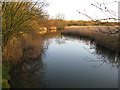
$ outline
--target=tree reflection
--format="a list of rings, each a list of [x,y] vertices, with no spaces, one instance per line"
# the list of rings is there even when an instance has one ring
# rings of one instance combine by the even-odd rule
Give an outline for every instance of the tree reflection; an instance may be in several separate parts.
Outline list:
[[[100,62],[100,64],[93,67],[97,68],[101,67],[104,63],[107,63],[112,65],[112,67],[114,67],[118,68],[120,65],[120,61],[119,63],[120,59],[120,47],[119,49],[120,45],[120,41],[118,39],[118,43],[119,43],[117,47],[118,47],[118,50],[117,51],[113,51],[98,44],[94,41],[92,40],[87,39],[89,38],[84,38],[76,36],[64,35],[68,40],[75,40],[73,41],[77,40],[79,42],[83,41],[83,43],[86,43],[84,44],[91,47],[87,48],[85,47],[87,46],[82,47],[85,49],[90,53],[94,55],[97,59],[93,59],[89,57],[86,57],[83,59],[89,62]]]
[[[30,62],[20,64],[13,68],[10,72],[11,79],[10,80],[10,84],[11,88],[43,88],[47,87],[47,85],[44,80],[43,78],[44,74],[44,65],[41,59],[42,58],[38,58],[38,60],[33,60]]]
[[[119,51],[113,51],[104,47],[99,45],[100,44],[94,44],[94,47],[87,49],[88,51],[89,52],[92,54],[94,54],[94,57],[95,55],[97,59],[94,60],[94,59],[87,57],[83,59],[89,62],[101,62],[101,64],[97,66],[93,66],[97,68],[98,68],[102,66],[104,63],[108,63],[112,65],[113,67],[117,67],[118,68],[119,67],[120,55]],[[92,52],[90,52],[91,50],[92,49],[94,49],[94,51]]]
[[[10,74],[11,79],[10,80],[10,87],[13,88],[44,88],[48,87],[48,86],[45,81],[44,78],[44,73],[45,65],[42,60],[43,60],[44,56],[46,55],[46,51],[49,47],[49,46],[52,42],[52,38],[57,37],[57,36],[60,37],[61,37],[61,36],[60,32],[55,32],[57,33],[47,33],[43,35],[42,36],[43,42],[42,57],[40,57],[34,60],[30,60],[22,62],[17,65],[13,68],[11,69]],[[61,44],[61,41],[60,42]]]
[[[59,36],[55,38],[55,41],[56,43],[62,45],[60,44],[65,44],[65,40],[66,41],[64,37],[60,36]]]
[[[12,69],[10,74],[11,76],[10,84],[11,88],[45,88],[49,86],[47,85],[45,80],[44,79],[44,73],[45,65],[42,61],[44,57],[45,53],[42,54],[44,54],[41,60],[41,57],[40,57],[36,60],[32,60],[28,62],[29,61],[20,64],[15,67]],[[47,38],[44,42],[43,52],[44,52],[48,49],[50,44],[51,44],[52,40],[55,40],[56,43],[61,44],[65,44],[67,40],[68,41],[73,41],[77,40],[77,42],[81,42],[85,45],[90,46],[89,48],[85,46],[83,48],[87,50],[90,53],[98,59],[93,59],[89,57],[85,57],[84,60],[86,60],[88,62],[100,62],[95,66],[93,67],[98,68],[105,64],[106,63],[107,63],[113,66],[113,67],[117,67],[117,69],[120,65],[119,60],[120,62],[120,54],[119,49],[118,47],[118,51],[112,51],[99,45],[100,44],[97,44],[93,41],[91,41],[87,38],[83,38],[72,36],[73,37],[68,36],[64,36],[58,35],[60,36],[55,35],[54,36],[52,32],[49,39],[48,40],[48,36]],[[55,37],[57,37],[54,39],[50,39],[54,37]]]

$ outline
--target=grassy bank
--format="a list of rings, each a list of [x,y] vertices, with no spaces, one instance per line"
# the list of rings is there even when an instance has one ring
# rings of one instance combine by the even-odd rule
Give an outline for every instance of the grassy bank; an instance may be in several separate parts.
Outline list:
[[[3,58],[2,73],[2,87],[5,88],[10,88],[9,84],[10,76],[9,74],[11,69],[15,67],[17,67],[15,66],[19,63],[20,64],[26,64],[37,59],[37,58],[41,56],[42,52],[43,54],[45,49],[46,51],[46,49],[49,44],[49,43],[46,45],[43,44],[44,41],[51,38],[55,37],[56,35],[60,36],[61,35],[61,31],[56,31],[58,32],[51,32],[43,34],[37,34],[30,37],[32,38],[26,37],[26,36],[22,38],[17,40],[17,39],[12,40],[10,41],[12,42],[8,43],[6,51],[3,52]]]
[[[9,86],[8,82],[10,79],[9,72],[13,66],[14,67],[17,63],[24,63],[22,62],[26,63],[30,61],[35,59],[41,55],[42,51],[42,40],[41,36],[37,35],[39,36],[35,35],[37,36],[30,36],[33,38],[30,38],[26,36],[21,38],[22,39],[17,39],[15,38],[11,40],[8,44],[6,48],[7,49],[3,51],[2,60],[3,64],[2,67],[3,65],[2,70],[2,77],[3,75],[2,80],[3,80],[2,85],[3,88],[9,88]]]
[[[45,27],[46,28],[54,27],[59,28],[63,28],[63,20],[59,19],[53,20],[50,19],[48,14],[42,9],[48,5],[48,3],[47,2],[43,0],[39,0],[39,1],[34,3],[32,2],[3,2],[2,5],[2,62],[3,66],[2,71],[3,76],[2,81],[3,79],[2,85],[3,83],[3,88],[7,88],[10,87],[8,83],[8,80],[10,80],[9,72],[13,66],[18,64],[19,63],[23,63],[21,64],[27,63],[32,60],[34,60],[41,55],[44,50],[43,43],[44,39],[48,37],[47,36],[46,34],[44,38],[40,33],[37,32],[40,32],[41,28]],[[50,31],[47,28],[46,32]]]
[[[82,27],[77,26],[79,27],[73,26],[75,27],[66,27],[64,31],[63,30],[62,34],[69,35],[74,35],[76,36],[88,38],[95,41],[96,42],[100,45],[115,51],[117,51],[120,44],[119,45],[118,37],[119,39],[117,28],[111,27],[99,27],[95,26],[97,27],[92,27],[87,26],[85,27],[86,26]]]
[[[10,80],[10,76],[9,73],[10,67],[6,65],[2,65],[2,88],[9,88],[10,87],[8,83],[8,80]]]

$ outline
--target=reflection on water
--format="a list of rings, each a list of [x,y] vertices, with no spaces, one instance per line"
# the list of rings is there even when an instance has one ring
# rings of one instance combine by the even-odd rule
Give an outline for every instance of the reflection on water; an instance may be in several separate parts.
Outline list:
[[[102,62],[107,62],[113,66],[113,67],[117,67],[118,69],[119,65],[120,57],[120,53],[117,52],[119,51],[114,52],[116,51],[111,51],[108,49],[102,47],[98,45],[96,45],[96,50],[95,54],[98,56],[100,56],[98,57],[104,61]]]
[[[120,53],[118,51],[114,52],[116,51],[112,51],[104,47],[100,46],[100,45],[95,43],[94,41],[90,41],[89,39],[85,38],[81,38],[74,36],[70,36],[64,35],[63,39],[62,37],[59,37],[55,38],[56,43],[61,44],[61,43],[64,44],[66,40],[75,41],[76,39],[78,43],[79,42],[85,43],[85,46],[82,47],[88,51],[88,53],[95,55],[93,56],[96,56],[97,59],[94,60],[94,59],[88,57],[88,56],[84,58],[86,60],[92,62],[92,61],[95,62],[93,61],[97,62],[102,61],[104,64],[106,62],[110,64],[114,67],[117,67],[118,69],[119,65],[120,64],[118,64],[120,60]],[[86,47],[89,46],[89,48]]]
[[[118,68],[119,66],[119,64],[118,64],[120,60],[120,55],[119,51],[112,51],[104,47],[100,46],[100,45],[95,43],[94,41],[90,41],[89,39],[85,38],[81,38],[73,36],[69,37],[71,36],[64,36],[68,38],[67,40],[69,40],[69,39],[74,41],[75,40],[79,41],[78,42],[82,40],[84,44],[85,43],[86,44],[83,48],[87,50],[89,53],[94,55],[94,57],[95,55],[97,59],[94,60],[94,59],[88,57],[88,56],[85,58],[84,59],[91,62],[97,62],[102,61],[104,64],[105,62],[111,64],[113,68],[114,67]],[[86,48],[86,45],[89,45],[89,48]]]
[[[26,64],[27,63],[24,63],[20,64],[12,69],[10,73],[11,76],[10,83],[11,88],[43,88],[47,87],[47,86],[43,80],[43,76],[42,76],[44,72],[44,68],[43,64],[44,65],[41,59],[39,57],[39,60],[32,61]]]
[[[42,56],[42,57],[37,60],[33,61],[32,62],[25,65],[20,65],[12,70],[11,77],[11,81],[10,83],[11,87],[36,88],[48,87],[53,88],[117,88],[118,86],[118,65],[119,67],[118,61],[120,60],[120,56],[118,52],[114,52],[102,47],[94,42],[84,38],[73,37],[67,36],[61,36],[59,35],[51,38],[44,41],[44,46],[48,48],[47,49],[46,51]]]

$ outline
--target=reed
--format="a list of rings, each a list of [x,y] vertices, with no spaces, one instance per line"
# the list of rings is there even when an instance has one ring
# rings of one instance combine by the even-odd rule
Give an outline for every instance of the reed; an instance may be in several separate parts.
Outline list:
[[[120,45],[118,40],[119,36],[117,32],[116,27],[114,31],[113,28],[109,27],[111,28],[105,27],[81,27],[77,26],[79,27],[69,27],[65,28],[65,29],[62,33],[62,34],[69,35],[73,35],[81,37],[89,38],[89,39],[93,40],[100,45],[101,45],[112,50],[117,51],[119,49],[119,45]]]
[[[27,61],[30,60],[35,59],[39,56],[41,55],[42,49],[42,39],[39,35],[37,36],[30,36],[35,39],[28,38],[30,37],[25,36],[19,39],[15,38],[14,38],[11,40],[10,41],[7,46],[5,50],[3,52],[3,62],[9,63],[13,63],[11,64],[21,62],[24,60],[24,61],[27,60]]]

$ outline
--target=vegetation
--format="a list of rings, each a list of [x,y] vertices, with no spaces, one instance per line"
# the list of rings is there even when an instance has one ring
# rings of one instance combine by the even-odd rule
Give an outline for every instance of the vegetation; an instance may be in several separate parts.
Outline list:
[[[42,8],[42,5],[45,5],[43,4],[42,3],[41,7],[38,8],[36,7],[37,3],[25,2],[3,2],[2,9],[2,32],[3,40],[1,41],[3,41],[2,45],[4,49],[5,47],[10,40],[14,38],[21,38],[21,37],[23,33],[26,34],[34,33],[35,30],[32,30],[31,28],[34,23],[33,22],[33,21],[38,20],[42,18],[45,18],[45,16],[41,8]]]
[[[43,41],[44,39],[41,34],[37,33],[39,32],[41,27],[45,27],[49,30],[50,27],[56,27],[59,29],[60,27],[60,29],[65,27],[66,26],[62,24],[64,20],[60,19],[49,19],[49,15],[45,12],[43,10],[44,7],[48,5],[44,0],[40,0],[39,2],[3,2],[2,5],[2,49],[3,67],[2,69],[3,73],[2,81],[3,79],[2,85],[3,83],[3,88],[9,88],[8,81],[10,78],[9,73],[10,69],[19,63],[25,63],[30,61],[31,60],[35,59],[40,56],[44,49],[43,45]]]
[[[63,28],[66,26],[73,26],[71,25],[80,26],[84,26],[103,25],[108,26],[117,25],[117,23],[109,22],[102,22],[84,21],[78,20],[80,21],[68,21],[64,20],[63,16],[59,14],[55,19],[50,19],[48,14],[44,11],[43,10],[44,7],[48,5],[44,0],[40,0],[39,2],[3,2],[2,5],[2,61],[3,59],[2,76],[3,74],[2,80],[3,88],[7,88],[10,87],[8,83],[8,80],[10,80],[9,72],[11,68],[12,68],[19,63],[25,63],[35,59],[41,55],[44,50],[43,44],[43,40],[47,39],[47,33],[43,35],[39,34],[38,32],[39,32],[41,27],[46,27],[48,31],[50,27],[55,27],[59,30],[65,29]],[[92,38],[94,38],[91,33],[93,32],[91,31],[81,31],[83,32],[78,34],[81,35],[87,36],[87,35]],[[95,33],[97,36],[98,34],[103,37],[102,35]],[[77,33],[78,33],[78,31],[74,31]],[[52,34],[49,35],[52,37]],[[107,42],[105,43],[109,43],[111,42]],[[115,40],[114,37],[113,40]],[[99,40],[98,38],[97,40]]]
[[[2,87],[5,88],[9,88],[10,87],[8,83],[8,80],[10,80],[10,77],[9,72],[11,67],[7,65],[2,65],[2,72],[3,70],[2,75]]]
[[[56,17],[56,19],[54,19],[55,25],[56,26],[58,30],[63,30],[65,28],[66,24],[65,20],[64,19],[64,15],[62,14],[58,14]]]
[[[107,28],[109,27],[97,27],[99,26],[93,27],[89,27],[85,26],[87,27],[68,27],[61,33],[67,35],[71,35],[75,36],[88,38],[95,41],[102,46],[103,46],[110,49],[114,51],[119,51],[119,47],[120,43],[119,45],[120,42],[118,40],[119,36],[118,33],[118,29],[115,28],[117,27],[111,27]],[[111,28],[112,29],[108,29],[110,28]]]
[[[12,67],[14,65],[17,63],[25,62],[27,60],[31,60],[36,58],[41,55],[42,49],[42,40],[40,36],[39,34],[38,36],[37,30],[40,26],[39,22],[43,20],[43,19],[46,20],[47,18],[47,16],[45,12],[44,13],[42,9],[45,5],[46,7],[46,3],[43,1],[40,2],[35,2],[36,3],[28,2],[3,2],[2,7],[2,47],[3,57],[3,69],[2,67],[3,75],[3,88],[7,88],[9,87],[7,79],[8,80],[10,79],[9,75],[9,71]],[[39,25],[39,27],[34,28],[35,25]],[[39,7],[38,4],[38,3],[39,3]]]
[[[116,22],[108,22],[94,21],[86,21],[80,20],[76,21],[72,20],[70,21],[66,21],[66,25],[69,26],[117,26],[119,24]]]

